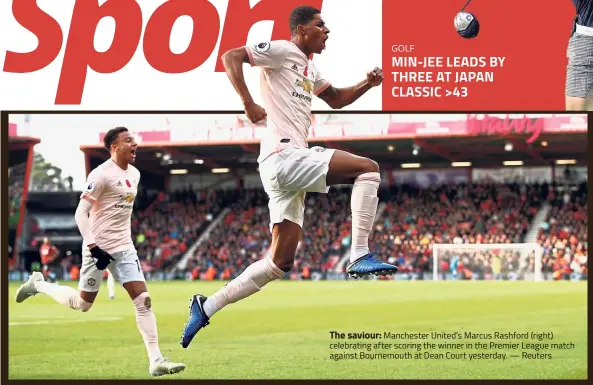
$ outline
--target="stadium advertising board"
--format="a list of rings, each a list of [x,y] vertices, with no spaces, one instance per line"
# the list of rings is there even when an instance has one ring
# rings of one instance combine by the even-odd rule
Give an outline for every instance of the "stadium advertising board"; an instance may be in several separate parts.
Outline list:
[[[337,115],[335,120],[320,114],[312,123],[309,134],[309,140],[349,140],[353,139],[362,140],[419,138],[462,136],[491,136],[495,137],[524,136],[526,143],[533,143],[541,133],[552,134],[587,133],[587,122],[586,115],[580,114],[567,115],[563,114],[495,114],[487,115],[471,114],[458,116],[455,120],[447,119],[447,115],[441,115],[442,120],[430,119],[420,114],[402,120],[398,114],[387,115],[379,121],[375,121],[371,118],[361,120],[354,115]],[[200,116],[192,122],[186,121],[177,125],[171,124],[168,119],[163,128],[152,131],[137,131],[138,143],[148,145],[152,142],[190,143],[227,142],[233,143],[258,142],[266,130],[265,125],[246,123],[238,116],[231,116],[222,122],[215,115],[210,118]],[[105,133],[99,133],[97,145],[101,145]]]

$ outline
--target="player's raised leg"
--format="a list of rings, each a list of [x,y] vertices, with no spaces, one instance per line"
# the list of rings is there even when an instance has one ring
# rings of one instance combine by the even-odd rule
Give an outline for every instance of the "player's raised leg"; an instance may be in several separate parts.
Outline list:
[[[377,260],[370,251],[368,242],[370,233],[372,229],[379,201],[377,193],[381,180],[378,164],[370,159],[354,155],[344,151],[336,150],[333,155],[329,164],[329,170],[327,174],[327,184],[331,186],[336,184],[347,183],[354,179],[351,201],[352,225],[352,240],[350,262],[347,268],[347,273],[354,278],[359,278],[366,275],[391,275],[397,272],[397,267]]]
[[[268,283],[281,277],[292,269],[294,262],[294,258],[301,234],[301,225],[289,220],[283,220],[279,223],[273,224],[271,249],[270,254],[247,267],[241,274],[210,297],[206,297],[200,294],[194,295],[190,301],[190,315],[182,333],[181,344],[183,348],[187,348],[199,330],[208,325],[211,317],[227,305],[241,300],[258,292]],[[292,193],[299,202],[293,201],[296,206],[302,207],[305,193]]]
[[[42,293],[47,295],[63,305],[71,308],[75,310],[86,312],[92,307],[92,303],[94,299],[93,294],[95,293],[80,293],[68,286],[64,286],[48,282],[45,281],[42,273],[38,272],[34,272],[25,283],[18,288],[15,296],[16,302],[20,303],[32,296]]]
[[[90,310],[98,292],[102,279],[103,272],[97,269],[91,257],[83,257],[83,261],[78,291],[71,287],[48,282],[45,281],[42,273],[36,272],[31,275],[26,283],[19,287],[16,293],[16,302],[20,303],[26,299],[39,293],[45,294],[49,296],[59,303],[75,310],[86,312]]]

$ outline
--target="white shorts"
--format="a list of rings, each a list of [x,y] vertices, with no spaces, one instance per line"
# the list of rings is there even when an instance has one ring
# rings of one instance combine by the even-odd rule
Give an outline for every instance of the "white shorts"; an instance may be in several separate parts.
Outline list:
[[[327,193],[330,189],[325,182],[329,168],[329,164],[335,150],[318,147],[310,148],[287,148],[265,159],[259,166],[259,171],[263,186],[269,198],[270,222],[270,232],[275,224],[287,220],[297,224],[302,227],[304,220],[305,197],[307,192]]]
[[[114,279],[122,285],[128,282],[133,282],[138,281],[145,282],[145,278],[142,272],[136,249],[132,249],[124,251],[112,253],[110,254],[114,259],[107,268],[112,275]],[[82,266],[80,271],[79,290],[87,292],[98,292],[100,288],[103,279],[104,271],[98,270],[95,265],[95,261],[92,257],[88,249],[84,249],[82,259]]]

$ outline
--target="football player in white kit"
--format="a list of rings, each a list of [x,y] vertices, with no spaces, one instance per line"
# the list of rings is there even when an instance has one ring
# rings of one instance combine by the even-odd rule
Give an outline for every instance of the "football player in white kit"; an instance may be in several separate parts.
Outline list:
[[[303,222],[306,192],[327,193],[332,185],[354,182],[351,201],[352,223],[352,241],[350,261],[346,272],[352,277],[357,278],[367,275],[391,275],[397,273],[397,267],[377,260],[369,250],[368,239],[375,218],[378,202],[377,192],[380,184],[379,165],[372,160],[342,151],[308,146],[307,139],[312,117],[311,110],[312,97],[317,96],[333,108],[341,108],[352,103],[373,87],[380,85],[383,79],[382,69],[376,68],[367,74],[366,79],[352,87],[339,89],[334,88],[310,59],[311,54],[319,54],[324,50],[329,31],[317,9],[306,5],[293,10],[290,17],[291,41],[272,41],[233,49],[225,53],[222,58],[228,77],[242,100],[247,117],[254,123],[267,118],[268,133],[262,138],[259,159],[259,171],[264,188],[269,197],[272,240],[270,255],[250,265],[237,277],[210,297],[197,294],[191,298],[189,318],[183,330],[181,345],[186,348],[200,329],[209,324],[211,316],[228,304],[236,302],[257,292],[267,283],[280,278],[292,269]],[[244,62],[261,68],[261,89],[265,110],[254,102],[246,85],[243,74]]]
[[[101,286],[105,270],[108,266],[113,278],[121,284],[133,301],[135,307],[137,326],[144,341],[149,357],[149,375],[154,376],[177,373],[186,368],[184,364],[171,362],[162,356],[159,348],[156,318],[153,312],[151,299],[131,235],[131,216],[141,173],[131,164],[135,161],[137,145],[133,137],[124,126],[109,130],[104,139],[105,146],[110,152],[111,158],[89,173],[86,190],[82,193],[75,215],[76,222],[83,237],[82,267],[80,272],[79,291],[67,286],[62,286],[44,281],[43,275],[37,272],[32,274],[26,283],[19,288],[16,294],[16,301],[20,303],[26,299],[39,293],[44,293],[60,303],[75,310],[86,312],[90,310]]]

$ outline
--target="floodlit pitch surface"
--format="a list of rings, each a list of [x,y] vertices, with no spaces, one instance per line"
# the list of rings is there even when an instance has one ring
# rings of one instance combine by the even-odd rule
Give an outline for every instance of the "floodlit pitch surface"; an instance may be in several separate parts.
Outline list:
[[[188,349],[181,349],[179,342],[182,328],[187,318],[188,298],[196,292],[210,294],[222,286],[222,282],[148,282],[157,319],[162,353],[173,361],[186,363],[187,369],[179,375],[161,377],[175,379],[211,378],[224,379],[429,379],[585,379],[587,375],[587,282],[430,282],[354,281],[292,282],[283,281],[269,284],[260,293],[228,307],[214,316],[210,325],[200,331]],[[109,302],[104,285],[93,308],[89,313],[79,313],[55,303],[45,295],[37,295],[18,305],[13,299],[17,284],[11,284],[9,294],[9,379],[142,379],[148,377],[148,362],[143,342],[136,326],[134,307],[124,290],[118,286],[115,300]],[[390,339],[385,333],[461,333],[462,339]],[[348,339],[348,333],[379,333],[382,339]],[[466,339],[465,332],[489,334],[500,333],[499,338]],[[530,339],[500,339],[512,332],[529,333]],[[549,339],[533,340],[531,332],[546,333]],[[341,343],[360,344],[361,349],[339,348]],[[330,338],[330,331],[345,333],[345,339]],[[518,348],[503,348],[496,344],[518,343]],[[523,352],[538,354],[541,358],[523,358]],[[424,346],[425,342],[437,344],[437,348]],[[442,343],[464,344],[443,347]],[[420,344],[420,350],[409,344]],[[499,353],[488,357],[484,353]]]

